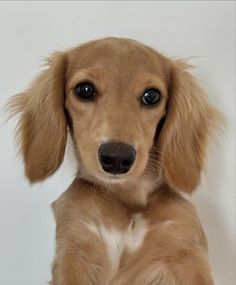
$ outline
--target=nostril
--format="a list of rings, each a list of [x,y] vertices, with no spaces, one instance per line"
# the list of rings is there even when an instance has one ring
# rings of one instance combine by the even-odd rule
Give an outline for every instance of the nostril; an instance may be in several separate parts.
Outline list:
[[[113,164],[113,159],[109,156],[105,155],[101,155],[100,158],[103,164],[104,165],[108,166],[112,166]]]
[[[133,162],[129,159],[126,159],[122,161],[121,164],[122,166],[126,167],[130,167],[132,163]]]

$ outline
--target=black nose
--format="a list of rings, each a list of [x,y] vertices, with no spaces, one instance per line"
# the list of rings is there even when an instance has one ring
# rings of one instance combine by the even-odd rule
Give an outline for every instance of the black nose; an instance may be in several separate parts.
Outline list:
[[[135,149],[130,145],[125,144],[121,143],[106,143],[101,145],[98,152],[99,158],[100,164],[101,162],[102,167],[106,172],[114,174],[120,174],[128,172],[135,161],[136,153]]]

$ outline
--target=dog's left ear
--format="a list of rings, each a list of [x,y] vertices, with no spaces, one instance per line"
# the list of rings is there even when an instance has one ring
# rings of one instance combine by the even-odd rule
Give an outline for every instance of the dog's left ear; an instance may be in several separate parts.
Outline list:
[[[65,79],[66,57],[64,53],[57,52],[49,59],[47,68],[38,75],[27,90],[17,95],[10,100],[8,107],[13,114],[20,114],[17,133],[19,138],[20,148],[25,164],[25,174],[31,182],[36,182],[44,179],[55,172],[60,165],[64,157],[67,135],[67,126],[64,111],[64,93]]]
[[[214,107],[209,104],[205,95],[195,80],[186,70],[188,65],[181,61],[172,61],[171,64],[169,92],[169,99],[167,107],[167,112],[166,119],[159,137],[158,145],[160,156],[160,164],[162,168],[162,173],[163,179],[172,187],[187,192],[191,193],[200,182],[201,172],[204,166],[204,161],[206,153],[206,148],[208,141],[210,135],[220,119],[221,115]]]

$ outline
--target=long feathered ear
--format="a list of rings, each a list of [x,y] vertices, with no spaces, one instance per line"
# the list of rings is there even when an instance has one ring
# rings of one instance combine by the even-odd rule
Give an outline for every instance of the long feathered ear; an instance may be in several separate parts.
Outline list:
[[[160,134],[159,140],[160,164],[162,167],[162,175],[164,180],[173,188],[191,193],[200,182],[201,172],[204,166],[204,162],[206,153],[206,148],[208,141],[210,135],[217,125],[217,123],[221,118],[221,114],[212,106],[208,102],[206,97],[194,78],[185,69],[189,66],[181,61],[173,61],[171,69],[170,82],[169,99],[167,107],[167,114],[165,122]]]
[[[64,92],[66,59],[64,53],[55,53],[48,62],[48,66],[32,83],[26,91],[13,97],[9,102],[8,106],[12,114],[20,113],[20,117],[17,132],[20,144],[20,149],[22,153],[25,165],[25,173],[29,180],[33,183],[44,179],[55,172],[63,160],[67,136],[67,127],[64,112]]]

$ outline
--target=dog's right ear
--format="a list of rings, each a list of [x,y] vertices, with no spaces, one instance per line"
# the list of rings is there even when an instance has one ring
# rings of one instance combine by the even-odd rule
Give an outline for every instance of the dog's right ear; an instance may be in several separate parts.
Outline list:
[[[29,180],[33,183],[44,179],[55,172],[63,161],[67,136],[67,126],[64,111],[64,93],[65,79],[66,57],[65,53],[55,53],[48,61],[48,66],[32,83],[26,91],[13,97],[8,104],[11,114],[20,114],[17,131],[17,135],[19,139],[20,147],[23,157],[25,165],[25,173]]]

